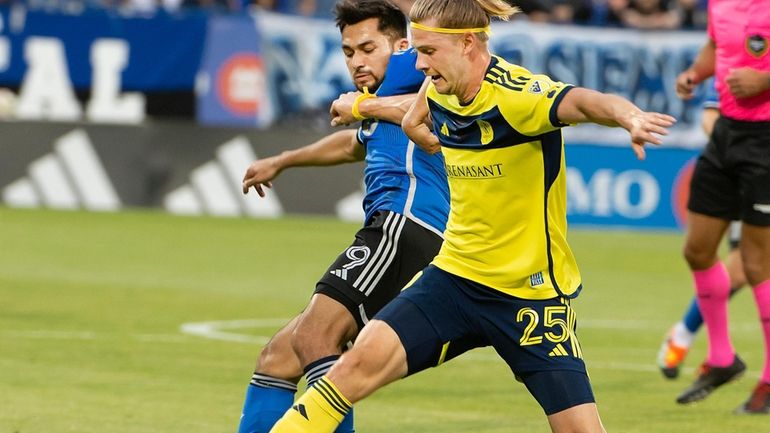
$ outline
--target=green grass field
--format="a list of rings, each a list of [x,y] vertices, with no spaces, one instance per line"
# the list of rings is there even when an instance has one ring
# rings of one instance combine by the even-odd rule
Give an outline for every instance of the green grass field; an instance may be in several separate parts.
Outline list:
[[[305,305],[315,282],[338,252],[348,245],[357,226],[320,218],[288,218],[280,221],[175,217],[154,213],[93,214],[76,212],[23,211],[0,208],[0,433],[234,433],[261,338],[274,332],[276,320],[293,316]],[[607,432],[644,433],[770,433],[768,417],[736,417],[730,411],[745,399],[755,383],[763,361],[762,338],[749,292],[738,295],[731,307],[734,343],[750,367],[748,376],[693,407],[678,407],[673,399],[692,379],[691,367],[678,381],[664,381],[653,363],[663,333],[680,314],[691,295],[690,278],[680,257],[681,234],[584,231],[575,229],[569,235],[583,272],[585,290],[576,302],[580,337]],[[408,432],[548,432],[547,422],[539,408],[491,350],[479,350],[440,367],[385,388],[357,406],[357,427],[361,433]],[[262,319],[223,330],[225,340],[187,334],[179,330],[185,323]],[[687,364],[693,368],[705,355],[702,335]]]

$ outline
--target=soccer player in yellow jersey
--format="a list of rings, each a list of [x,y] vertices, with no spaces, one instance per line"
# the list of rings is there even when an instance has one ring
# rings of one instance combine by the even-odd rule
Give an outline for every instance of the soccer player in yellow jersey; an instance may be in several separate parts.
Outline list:
[[[569,301],[581,291],[581,276],[566,240],[566,181],[561,127],[586,121],[628,129],[637,157],[644,158],[644,143],[658,144],[676,119],[666,115],[644,112],[624,98],[558,83],[491,55],[486,44],[491,17],[508,17],[517,11],[501,0],[417,0],[411,10],[412,44],[418,51],[417,67],[429,77],[402,124],[408,135],[425,149],[443,151],[450,190],[450,213],[441,250],[433,262],[365,326],[353,346],[311,390],[307,391],[271,430],[275,433],[331,433],[353,404],[390,382],[440,364],[474,347],[493,346],[544,410],[553,433],[604,433],[576,334],[576,317]],[[425,124],[429,114],[435,136]]]

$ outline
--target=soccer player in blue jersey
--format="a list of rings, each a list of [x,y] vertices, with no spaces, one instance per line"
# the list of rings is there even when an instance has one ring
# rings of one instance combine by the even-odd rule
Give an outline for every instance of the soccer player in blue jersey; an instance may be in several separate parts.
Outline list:
[[[659,369],[666,378],[673,379],[678,377],[680,368],[694,340],[697,333],[703,324],[703,319],[697,301],[697,297],[694,296],[681,320],[674,324],[668,332],[659,350],[657,360]],[[730,296],[732,296],[746,284],[746,277],[743,271],[739,246],[741,227],[740,221],[733,221],[727,237],[730,252],[725,262],[730,281]],[[716,121],[720,116],[718,95],[713,81],[704,98],[701,125],[707,137],[711,136]]]
[[[415,69],[416,51],[407,49],[406,18],[400,10],[385,0],[343,0],[336,5],[336,21],[342,35],[342,48],[351,77],[360,91],[350,106],[338,100],[332,107],[335,123],[346,123],[349,118],[364,119],[360,129],[340,131],[304,147],[253,162],[244,176],[243,193],[253,188],[262,196],[267,185],[284,169],[297,166],[319,166],[365,161],[364,178],[367,191],[362,205],[366,214],[364,227],[357,232],[352,243],[323,274],[306,309],[276,334],[261,352],[245,400],[239,433],[266,433],[280,416],[292,405],[298,380],[304,375],[311,387],[335,362],[348,342],[354,339],[367,322],[389,301],[395,297],[414,275],[426,266],[439,250],[449,208],[448,188],[441,155],[432,155],[415,146],[400,129],[400,122],[409,105],[403,106],[403,100],[412,101],[425,76]],[[337,431],[343,433],[354,431],[350,415]]]
[[[386,384],[446,361],[450,356],[473,347],[492,346],[541,405],[554,432],[604,433],[576,335],[576,314],[569,304],[582,288],[580,275],[566,239],[566,178],[561,127],[586,121],[628,129],[636,156],[644,158],[644,143],[661,144],[660,136],[676,121],[668,115],[644,112],[624,98],[570,86],[530,72],[489,53],[486,37],[492,17],[507,17],[517,11],[502,0],[417,0],[411,10],[412,44],[418,51],[417,67],[429,77],[402,124],[410,138],[431,150],[441,146],[449,182],[451,208],[441,250],[430,266],[366,325],[353,346],[315,386],[307,391],[273,428],[272,433],[331,433],[353,404]],[[429,114],[436,136],[424,124]]]

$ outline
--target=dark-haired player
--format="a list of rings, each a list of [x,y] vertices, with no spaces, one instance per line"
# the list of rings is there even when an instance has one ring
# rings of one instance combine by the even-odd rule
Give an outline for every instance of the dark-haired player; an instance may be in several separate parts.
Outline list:
[[[239,433],[266,433],[280,416],[292,405],[297,383],[304,374],[310,387],[329,370],[340,355],[343,348],[384,305],[398,294],[413,276],[430,262],[439,250],[449,208],[448,188],[441,156],[426,153],[409,140],[400,128],[400,121],[425,77],[415,69],[416,52],[407,49],[406,18],[400,10],[385,0],[343,0],[336,5],[336,19],[342,35],[342,48],[351,77],[360,92],[343,95],[332,106],[333,124],[347,124],[349,120],[366,118],[359,129],[336,132],[310,145],[252,163],[244,178],[244,193],[253,187],[260,194],[283,169],[296,166],[323,166],[364,160],[366,192],[363,204],[366,215],[364,227],[357,232],[352,243],[332,264],[319,280],[309,304],[303,312],[278,332],[262,351],[246,395]],[[353,431],[352,417],[348,416],[338,429],[340,433]]]

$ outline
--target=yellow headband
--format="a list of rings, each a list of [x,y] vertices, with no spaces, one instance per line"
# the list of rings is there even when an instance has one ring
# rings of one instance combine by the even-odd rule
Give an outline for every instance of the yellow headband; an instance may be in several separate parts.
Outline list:
[[[483,32],[489,35],[491,32],[490,25],[482,28],[474,28],[456,29],[444,28],[432,27],[413,22],[410,22],[410,26],[413,28],[431,32],[450,34],[476,33]]]

